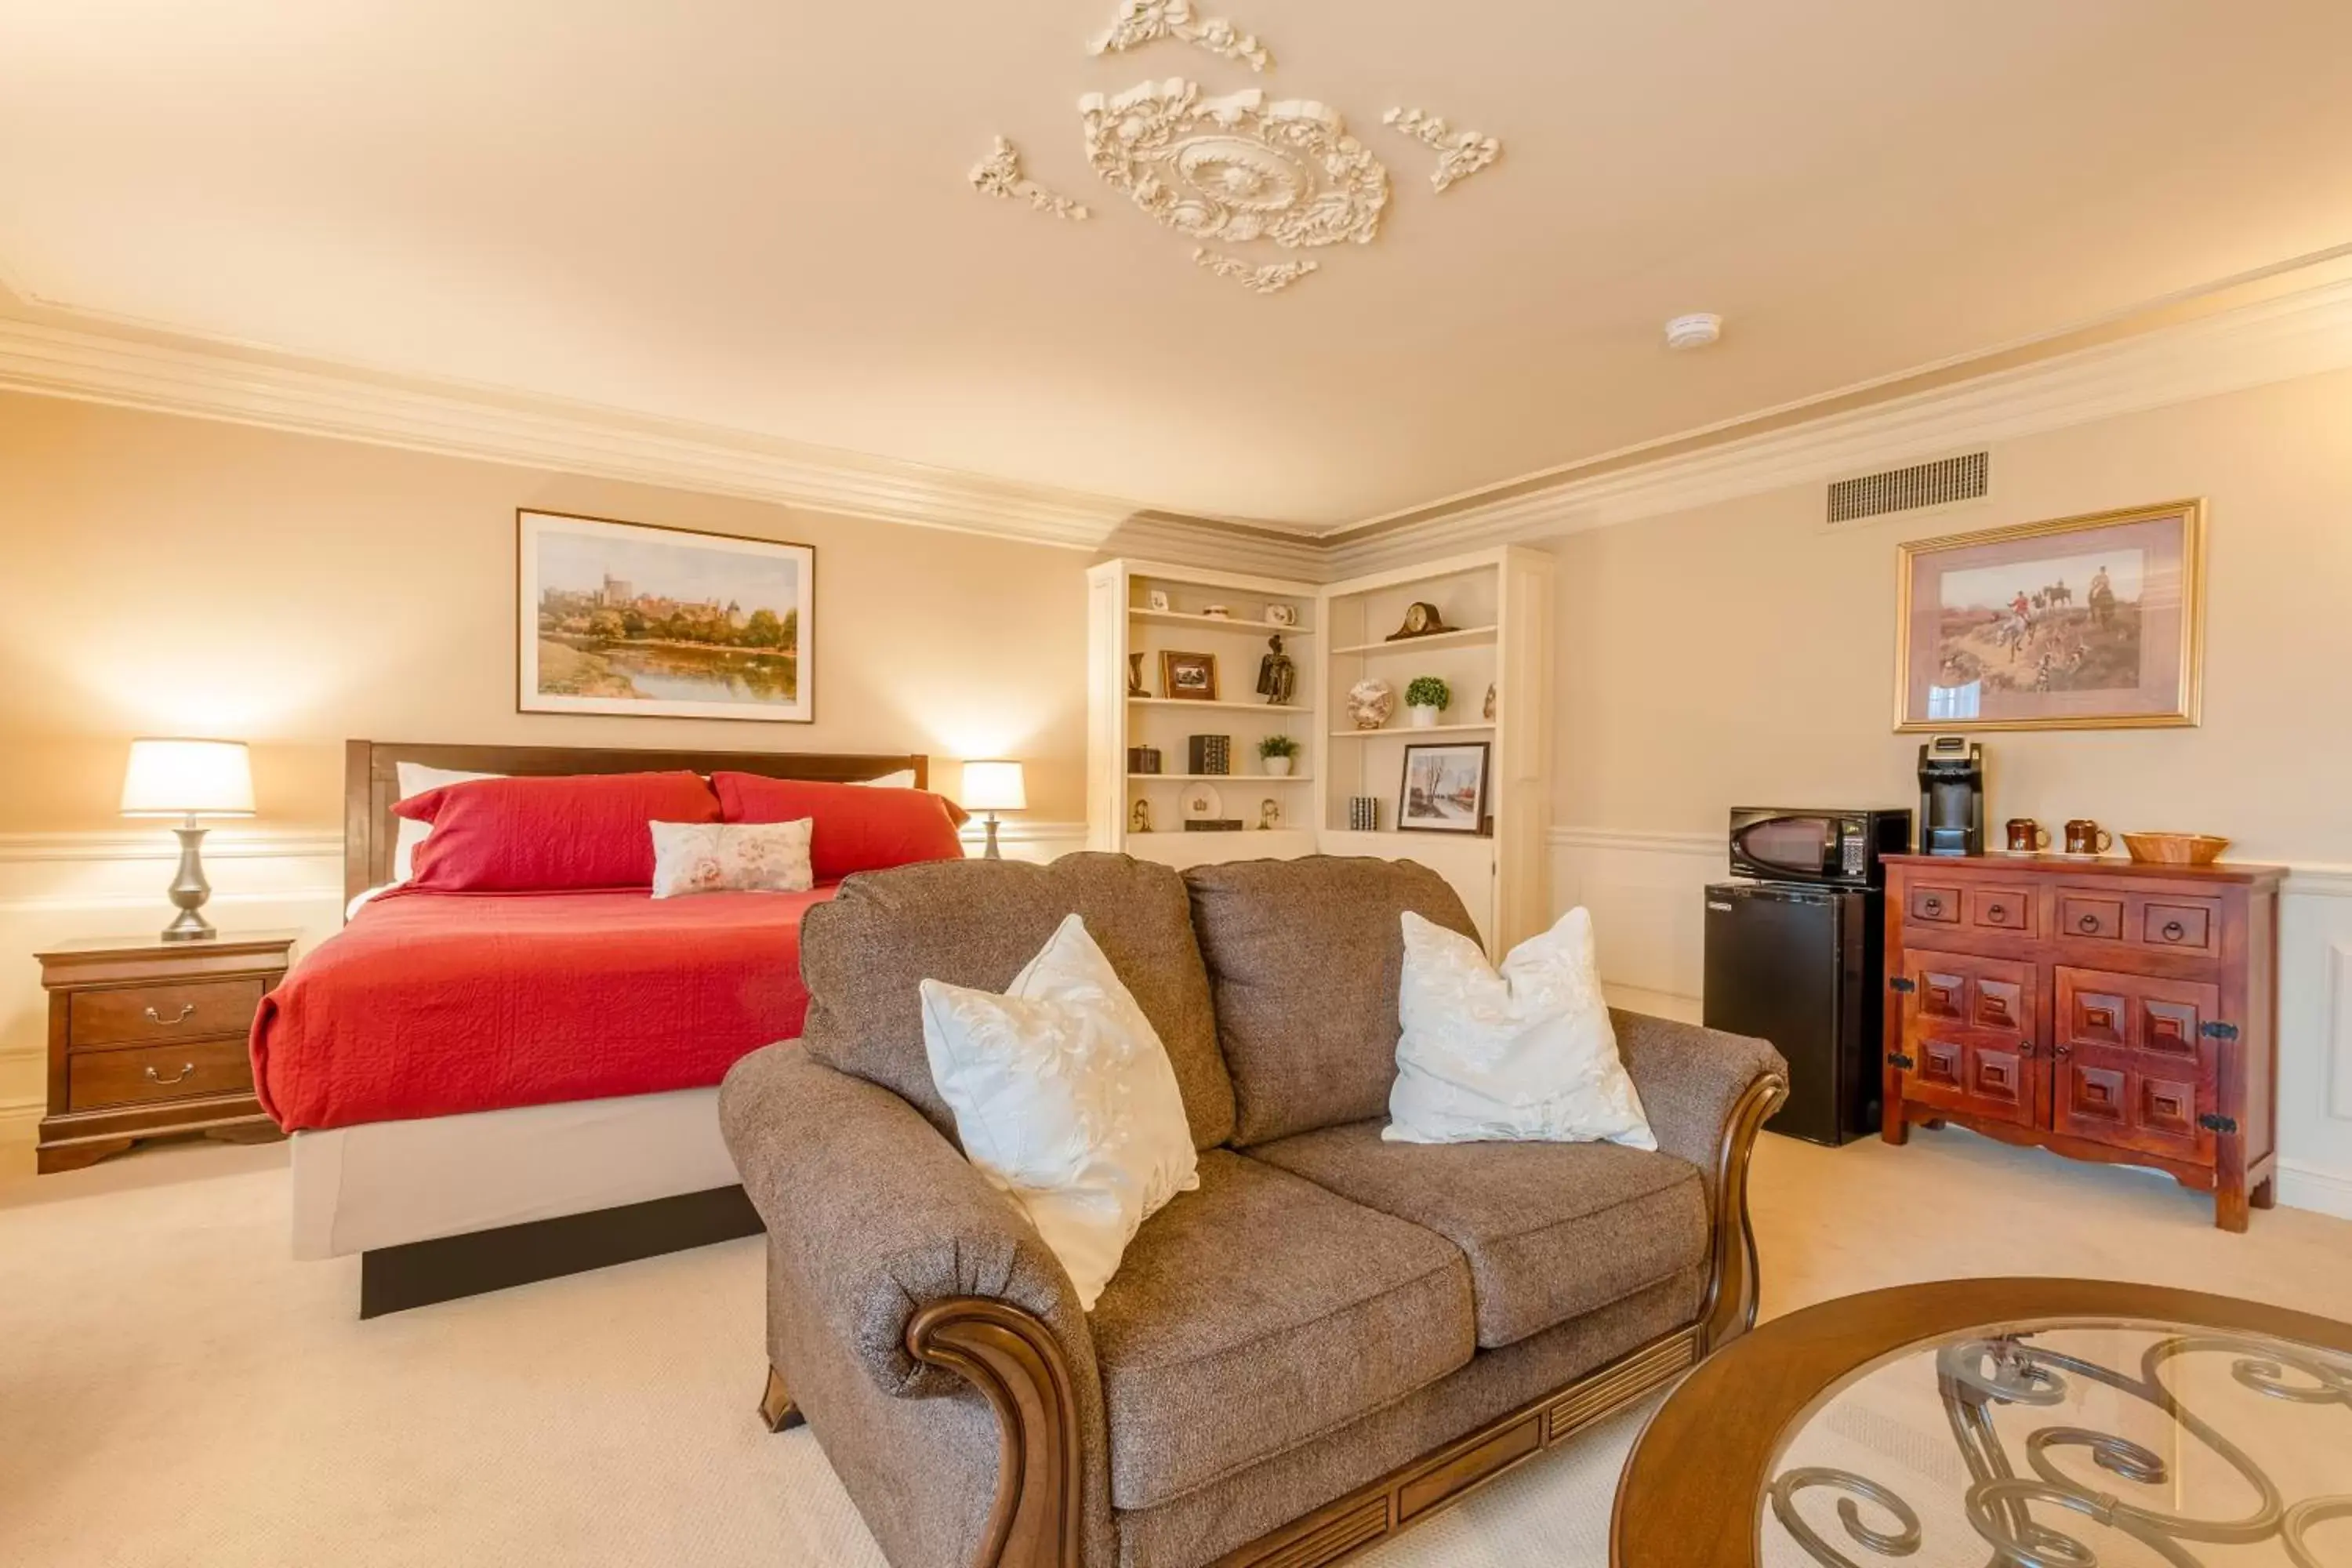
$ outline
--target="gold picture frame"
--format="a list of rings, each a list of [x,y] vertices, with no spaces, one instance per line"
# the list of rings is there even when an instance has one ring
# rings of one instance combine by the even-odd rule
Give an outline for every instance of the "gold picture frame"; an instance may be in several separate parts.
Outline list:
[[[2185,500],[1906,542],[1898,547],[1895,730],[1913,732],[2195,726],[2201,721],[2205,518],[2202,500]]]

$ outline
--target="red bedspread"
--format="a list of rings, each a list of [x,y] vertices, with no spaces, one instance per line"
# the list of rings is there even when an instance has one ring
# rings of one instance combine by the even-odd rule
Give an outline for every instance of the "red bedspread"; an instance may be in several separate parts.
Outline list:
[[[396,889],[368,901],[343,931],[306,956],[262,1005],[250,1041],[260,1102],[289,1131],[711,1086],[745,1053],[799,1034],[808,1003],[799,967],[799,920],[835,892],[829,885],[805,894],[722,893],[655,901],[645,890],[467,895]]]

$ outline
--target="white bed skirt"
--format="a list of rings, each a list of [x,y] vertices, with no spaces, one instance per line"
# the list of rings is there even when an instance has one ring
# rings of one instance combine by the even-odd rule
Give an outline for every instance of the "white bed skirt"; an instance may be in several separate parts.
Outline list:
[[[292,1136],[293,1253],[298,1259],[318,1259],[733,1185],[740,1179],[719,1132],[715,1087],[688,1090],[299,1132]]]

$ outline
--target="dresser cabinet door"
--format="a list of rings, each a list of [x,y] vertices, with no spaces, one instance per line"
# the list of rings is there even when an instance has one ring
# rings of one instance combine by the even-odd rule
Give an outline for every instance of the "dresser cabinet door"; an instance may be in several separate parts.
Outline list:
[[[2218,1109],[2218,1046],[2201,1034],[2203,1026],[2216,1019],[2221,994],[2215,985],[2062,966],[2055,969],[2053,1131],[2110,1145],[2203,1164],[2214,1161],[2214,1133],[2199,1121]]]
[[[1904,1100],[1982,1118],[2032,1126],[2041,1123],[2041,1065],[2035,1056],[2036,972],[2032,963],[1907,949],[1903,971],[1912,988],[1902,995],[1902,1047],[1911,1064],[1901,1069]]]

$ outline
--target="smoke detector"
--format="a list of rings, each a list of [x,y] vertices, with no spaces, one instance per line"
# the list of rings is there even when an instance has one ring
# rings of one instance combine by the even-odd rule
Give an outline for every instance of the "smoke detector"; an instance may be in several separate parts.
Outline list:
[[[1670,350],[1684,351],[1706,347],[1717,342],[1721,334],[1722,319],[1718,314],[1700,312],[1676,316],[1666,321],[1664,329],[1666,345]]]

